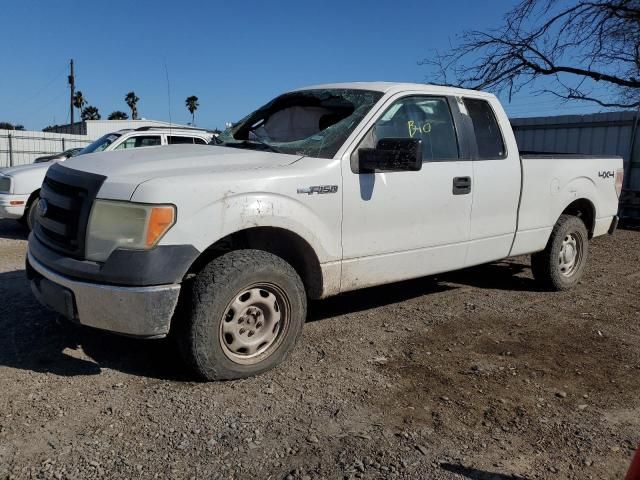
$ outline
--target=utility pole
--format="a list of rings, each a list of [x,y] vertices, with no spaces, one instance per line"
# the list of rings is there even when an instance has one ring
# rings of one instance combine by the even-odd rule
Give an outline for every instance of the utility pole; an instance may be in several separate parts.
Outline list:
[[[68,80],[70,88],[70,114],[71,132],[74,133],[74,103],[75,88],[74,67],[74,63],[72,58],[70,61],[70,75],[68,76]]]

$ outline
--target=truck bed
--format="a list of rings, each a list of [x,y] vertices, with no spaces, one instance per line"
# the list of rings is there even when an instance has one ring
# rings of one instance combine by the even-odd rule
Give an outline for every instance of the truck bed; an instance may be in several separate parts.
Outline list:
[[[544,249],[552,228],[558,218],[567,207],[579,199],[592,217],[591,236],[606,234],[618,209],[618,200],[615,190],[615,173],[622,168],[622,158],[615,156],[598,156],[594,155],[522,152],[520,158],[522,169],[522,186],[517,231],[511,255],[537,251]]]

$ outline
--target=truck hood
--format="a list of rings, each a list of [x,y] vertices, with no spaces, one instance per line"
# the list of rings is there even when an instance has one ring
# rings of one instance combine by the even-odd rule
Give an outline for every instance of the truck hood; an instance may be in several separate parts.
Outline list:
[[[64,167],[100,175],[107,177],[98,195],[100,198],[115,199],[130,199],[137,186],[147,181],[158,178],[208,175],[213,173],[236,172],[289,165],[303,157],[299,155],[292,155],[261,151],[206,145],[174,145],[170,146],[144,148],[87,154],[72,158],[64,162]]]

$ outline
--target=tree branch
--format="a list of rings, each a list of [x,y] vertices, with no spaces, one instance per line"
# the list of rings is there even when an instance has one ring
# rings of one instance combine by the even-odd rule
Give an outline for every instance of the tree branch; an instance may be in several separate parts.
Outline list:
[[[522,0],[517,6],[506,14],[502,28],[486,31],[468,31],[463,34],[457,46],[452,47],[448,53],[436,55],[419,63],[437,69],[436,77],[441,83],[473,88],[486,88],[499,91],[506,90],[510,95],[544,77],[555,78],[558,88],[551,87],[550,91],[565,99],[590,101],[607,108],[628,108],[640,102],[640,0],[610,0],[594,1],[574,0],[568,5],[557,0]],[[592,86],[599,85],[597,96],[581,90],[586,80]],[[619,95],[625,101],[612,101],[611,95]],[[573,83],[569,87],[561,82]],[[564,88],[565,93],[556,93]]]

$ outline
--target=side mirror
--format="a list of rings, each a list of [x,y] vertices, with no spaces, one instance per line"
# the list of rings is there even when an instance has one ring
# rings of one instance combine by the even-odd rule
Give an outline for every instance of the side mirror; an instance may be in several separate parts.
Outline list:
[[[378,141],[376,148],[362,148],[358,150],[359,166],[360,173],[371,173],[378,170],[395,171],[419,171],[422,167],[422,140],[418,139],[402,138],[384,138]]]

